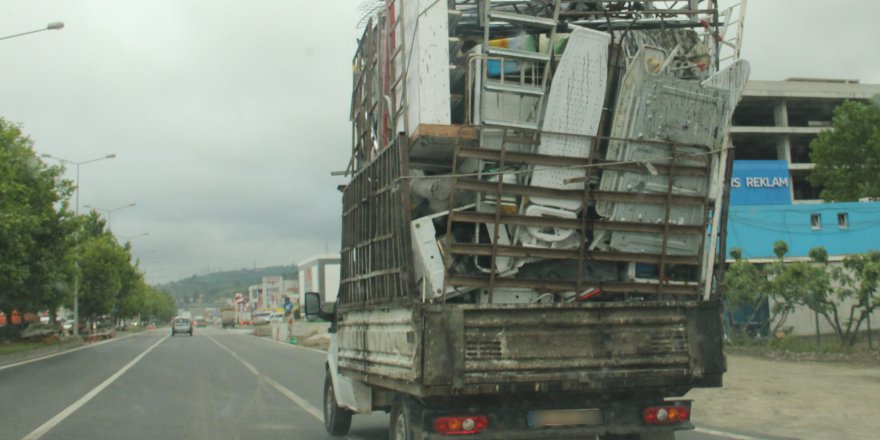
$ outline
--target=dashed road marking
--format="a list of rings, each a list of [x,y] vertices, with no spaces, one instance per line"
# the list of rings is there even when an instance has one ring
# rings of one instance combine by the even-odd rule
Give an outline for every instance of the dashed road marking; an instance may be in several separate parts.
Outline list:
[[[260,372],[251,364],[243,359],[239,355],[210,336],[206,335],[209,339],[231,355],[250,371],[260,379],[264,381],[303,409],[323,424],[323,412],[292,391],[265,375]]]
[[[36,440],[40,438],[88,402],[115,381],[136,364],[145,356],[156,347],[171,336],[166,335],[148,348],[135,358],[107,379],[78,400],[63,410],[39,427],[23,438],[23,440]]]
[[[319,409],[311,404],[291,390],[285,387],[259,371],[253,365],[246,361],[233,351],[209,335],[205,335],[221,348],[226,351],[242,364],[246,368],[260,379],[275,389],[280,393],[300,407],[316,419],[323,424],[324,422],[323,412]],[[351,440],[363,440],[361,437],[348,435],[344,438]]]

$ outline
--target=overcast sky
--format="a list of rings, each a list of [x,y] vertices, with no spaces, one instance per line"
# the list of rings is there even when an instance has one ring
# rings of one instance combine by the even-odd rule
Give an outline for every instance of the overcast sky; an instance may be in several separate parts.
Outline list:
[[[350,145],[349,113],[352,56],[360,30],[356,28],[360,0],[0,0],[0,36],[37,29],[53,21],[63,21],[66,28],[0,41],[0,116],[22,124],[38,151],[81,162],[115,152],[117,158],[81,166],[81,204],[110,209],[133,203],[137,205],[112,214],[112,230],[121,238],[150,233],[131,240],[149,282],[162,282],[209,271],[296,263],[313,254],[339,250],[341,201],[336,186],[345,180],[328,174],[346,167]],[[779,80],[789,77],[850,78],[880,84],[879,31],[873,20],[880,16],[880,3],[864,0],[750,0],[742,55],[752,62],[752,79]]]

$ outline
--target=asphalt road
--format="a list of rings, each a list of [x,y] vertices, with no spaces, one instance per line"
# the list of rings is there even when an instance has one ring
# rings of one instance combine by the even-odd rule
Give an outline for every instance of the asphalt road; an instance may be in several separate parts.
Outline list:
[[[113,439],[332,439],[324,432],[321,416],[324,352],[281,344],[247,335],[243,330],[196,329],[195,336],[169,336],[168,331],[160,330],[147,332],[22,365],[0,367],[0,439]],[[382,412],[368,416],[356,415],[348,438],[354,440],[387,440],[388,416]],[[755,439],[749,436],[717,433],[701,432],[678,433],[679,440]]]

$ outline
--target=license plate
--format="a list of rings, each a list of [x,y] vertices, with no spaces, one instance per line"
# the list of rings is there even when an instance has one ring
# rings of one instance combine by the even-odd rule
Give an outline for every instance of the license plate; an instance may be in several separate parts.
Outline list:
[[[603,424],[602,412],[598,409],[573,409],[571,410],[552,410],[530,411],[528,414],[528,424],[530,428],[556,427],[586,425],[593,426]]]

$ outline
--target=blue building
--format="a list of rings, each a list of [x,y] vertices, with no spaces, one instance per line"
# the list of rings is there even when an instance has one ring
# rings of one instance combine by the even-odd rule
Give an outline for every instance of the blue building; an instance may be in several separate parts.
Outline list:
[[[787,258],[806,258],[811,248],[823,246],[832,258],[863,253],[873,250],[880,250],[880,202],[853,202],[849,203],[836,203],[781,205],[732,205],[729,212],[727,248],[742,248],[744,258],[750,260],[774,259],[773,244],[779,240],[785,241],[789,247]]]

